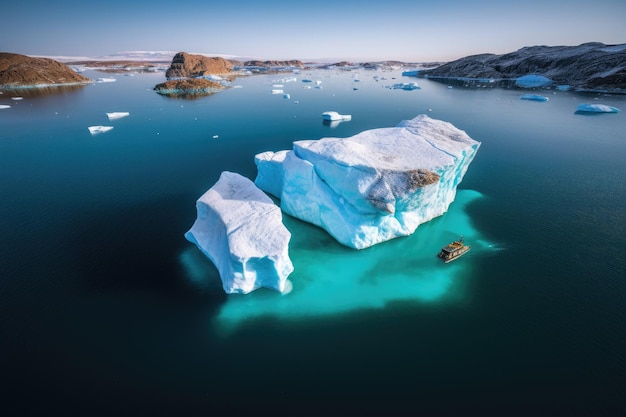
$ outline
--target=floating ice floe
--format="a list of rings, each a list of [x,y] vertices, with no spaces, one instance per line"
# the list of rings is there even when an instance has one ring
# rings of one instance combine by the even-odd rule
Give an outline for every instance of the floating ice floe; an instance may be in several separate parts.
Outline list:
[[[18,101],[23,100],[23,97],[11,97],[11,100]]]
[[[288,99],[290,99],[290,94],[285,93],[284,95],[283,93],[283,98]]]
[[[96,126],[89,126],[88,128],[91,134],[96,134],[103,133],[109,131],[113,129],[113,126],[103,126],[100,125]]]
[[[98,83],[104,83],[111,82],[115,82],[116,80],[115,78],[105,77],[100,77],[102,78],[97,78],[96,81]]]
[[[317,140],[294,141],[292,150],[257,154],[255,160],[258,170],[256,185],[263,190],[280,198],[281,209],[289,215],[323,228],[340,243],[356,249],[362,249],[393,238],[411,235],[419,225],[445,213],[455,198],[457,188],[481,144],[448,122],[421,115],[413,119],[403,121],[396,127],[367,130],[348,138],[325,138]]]
[[[109,120],[112,120],[121,118],[129,116],[130,113],[128,112],[110,112],[106,114]]]
[[[541,95],[531,94],[525,94],[521,96],[520,99],[525,100],[537,101],[544,102],[549,100],[549,98]]]
[[[389,87],[392,89],[400,89],[409,91],[412,90],[420,89],[421,87],[415,82],[409,82],[405,83],[396,83]]]
[[[288,245],[292,235],[283,224],[281,210],[273,201],[250,180],[236,173],[224,171],[216,184],[196,201],[197,217],[191,229],[185,234],[185,238],[196,245],[216,266],[220,274],[224,291],[228,293],[241,293],[245,294],[262,287],[273,289],[285,293],[291,291],[291,283],[286,279],[294,269],[288,254]]]
[[[577,108],[576,113],[616,113],[620,111],[618,108],[606,105],[600,104],[589,104],[583,103],[585,104],[579,104]]]
[[[344,115],[337,113],[339,112],[332,111],[328,111],[323,113],[322,114],[323,120],[328,121],[350,121],[351,119],[351,115]]]
[[[7,109],[12,107],[9,105],[0,105],[0,109]]]
[[[284,91],[281,89],[272,89],[271,92],[274,95],[284,94]]]
[[[515,84],[520,87],[527,88],[535,88],[549,86],[552,82],[552,80],[544,76],[531,74],[531,75],[522,76],[516,79]]]

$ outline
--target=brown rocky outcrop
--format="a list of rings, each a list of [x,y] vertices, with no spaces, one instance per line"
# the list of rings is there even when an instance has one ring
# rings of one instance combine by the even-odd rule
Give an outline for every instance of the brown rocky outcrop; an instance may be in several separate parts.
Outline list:
[[[224,90],[225,88],[222,84],[202,78],[189,78],[191,79],[170,80],[155,86],[154,89],[158,94],[173,96],[199,96],[212,94]]]
[[[49,58],[36,58],[18,54],[10,53],[0,53],[0,88],[13,88],[35,86],[45,86],[84,83],[90,83],[92,80],[77,73],[64,64]]]
[[[288,60],[284,61],[270,60],[266,61],[254,60],[249,61],[245,61],[243,65],[247,67],[264,67],[268,68],[281,67],[287,67],[304,68],[303,62],[299,60]]]
[[[179,52],[173,58],[170,66],[166,72],[166,78],[170,79],[175,78],[185,78],[212,75],[222,75],[231,73],[233,67],[232,63],[225,59],[220,57],[209,57],[201,55],[191,54],[184,52]]]

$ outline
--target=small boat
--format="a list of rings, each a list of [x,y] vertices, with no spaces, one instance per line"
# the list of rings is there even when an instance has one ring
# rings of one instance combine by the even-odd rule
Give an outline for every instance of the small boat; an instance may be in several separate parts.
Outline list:
[[[464,244],[463,236],[462,235],[458,241],[454,241],[443,247],[436,257],[440,258],[444,263],[448,263],[460,257],[466,253],[470,250],[470,246]]]

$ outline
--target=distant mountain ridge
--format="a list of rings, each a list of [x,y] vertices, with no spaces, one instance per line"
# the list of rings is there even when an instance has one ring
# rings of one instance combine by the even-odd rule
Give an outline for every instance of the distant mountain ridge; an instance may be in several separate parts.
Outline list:
[[[545,76],[558,84],[569,85],[574,88],[620,92],[626,93],[626,44],[606,45],[596,41],[575,46],[537,46],[525,47],[513,52],[501,55],[491,54],[482,54],[465,57],[431,69],[418,71],[417,76],[431,78],[464,78],[513,79],[532,74]]]

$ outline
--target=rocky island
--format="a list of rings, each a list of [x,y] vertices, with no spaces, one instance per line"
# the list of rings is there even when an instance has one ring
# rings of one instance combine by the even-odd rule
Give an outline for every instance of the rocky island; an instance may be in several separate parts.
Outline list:
[[[610,45],[594,42],[573,46],[537,46],[525,47],[513,52],[501,55],[491,54],[482,54],[465,57],[442,65],[432,69],[416,71],[415,76],[448,82],[455,81],[465,82],[469,80],[488,80],[492,86],[513,85],[518,78],[533,75],[543,77],[548,80],[548,85],[556,84],[579,90],[588,90],[618,93],[626,93],[626,44]]]
[[[167,81],[157,85],[153,88],[157,93],[170,96],[196,96],[209,95],[224,90],[227,86],[225,81],[233,77],[233,63],[221,57],[208,57],[203,55],[191,54],[184,52],[179,52],[174,56],[170,65],[166,72]]]
[[[0,53],[0,89],[9,89],[35,87],[43,87],[87,84],[93,81],[79,74],[64,64],[49,58],[36,58],[14,53]]]

